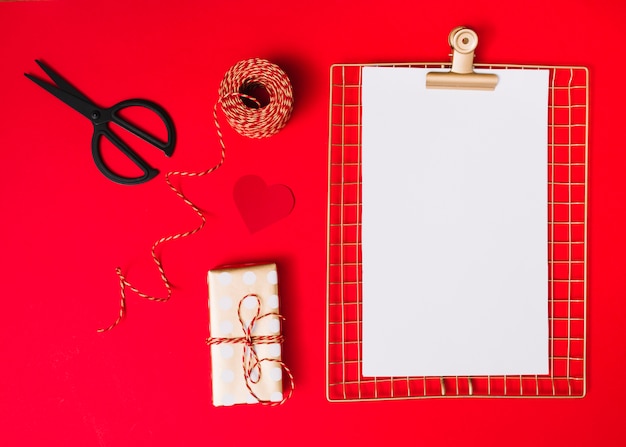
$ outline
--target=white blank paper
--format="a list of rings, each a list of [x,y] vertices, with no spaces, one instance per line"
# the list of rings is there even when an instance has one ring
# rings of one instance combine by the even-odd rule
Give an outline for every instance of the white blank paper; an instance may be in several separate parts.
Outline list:
[[[548,74],[547,70],[489,70],[500,77],[495,91],[427,90],[424,85],[427,69],[379,67],[364,67],[362,75],[362,254],[363,276],[363,376],[416,376],[548,374],[547,128]]]

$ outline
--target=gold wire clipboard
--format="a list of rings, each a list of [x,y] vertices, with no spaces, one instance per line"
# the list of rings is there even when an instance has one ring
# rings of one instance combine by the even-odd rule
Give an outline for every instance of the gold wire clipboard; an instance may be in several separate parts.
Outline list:
[[[437,377],[362,377],[361,250],[360,212],[361,202],[361,77],[363,64],[336,64],[330,68],[330,108],[329,133],[327,259],[327,335],[326,370],[327,400],[332,401],[356,401],[457,397],[539,397],[583,397],[586,392],[586,334],[587,234],[588,71],[585,67],[500,65],[477,64],[475,68],[493,68],[518,70],[549,69],[548,140],[548,251],[549,273],[548,313],[549,317],[549,374],[525,376]],[[369,64],[375,66],[434,68],[451,68],[451,63],[403,63],[399,64]]]

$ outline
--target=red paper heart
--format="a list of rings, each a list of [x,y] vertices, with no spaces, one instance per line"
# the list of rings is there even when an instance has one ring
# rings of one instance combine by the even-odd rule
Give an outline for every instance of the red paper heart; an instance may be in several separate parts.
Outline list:
[[[233,196],[238,209],[246,225],[251,233],[258,231],[289,215],[295,204],[295,199],[293,193],[290,188],[283,184],[266,185],[263,179],[255,175],[242,176],[236,183],[233,192]]]

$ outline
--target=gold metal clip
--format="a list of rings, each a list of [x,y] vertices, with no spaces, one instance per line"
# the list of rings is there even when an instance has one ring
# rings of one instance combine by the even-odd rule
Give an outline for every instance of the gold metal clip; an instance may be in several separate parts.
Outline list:
[[[474,50],[476,49],[478,42],[478,36],[474,31],[468,28],[462,26],[454,29],[450,32],[448,39],[450,45],[453,51],[452,56],[452,66],[450,72],[431,72],[426,74],[426,88],[433,89],[456,89],[479,90],[494,90],[498,82],[498,78],[496,74],[479,73],[475,73],[473,69]]]

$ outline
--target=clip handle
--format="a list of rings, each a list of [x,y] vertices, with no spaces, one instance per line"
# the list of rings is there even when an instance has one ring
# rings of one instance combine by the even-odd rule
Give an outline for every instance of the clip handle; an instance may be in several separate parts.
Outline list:
[[[453,51],[452,58],[452,65],[451,72],[455,73],[464,74],[473,73],[473,69],[474,51],[478,44],[478,37],[475,31],[462,26],[453,29],[449,35],[448,39],[450,46]]]

